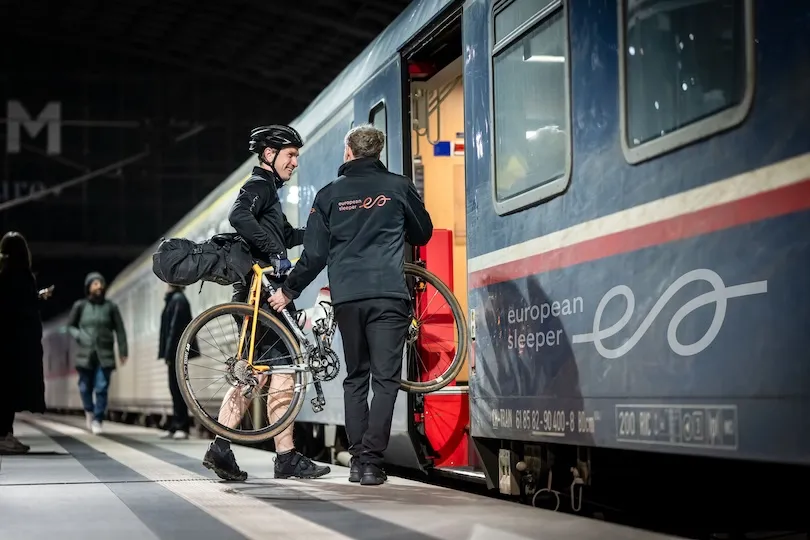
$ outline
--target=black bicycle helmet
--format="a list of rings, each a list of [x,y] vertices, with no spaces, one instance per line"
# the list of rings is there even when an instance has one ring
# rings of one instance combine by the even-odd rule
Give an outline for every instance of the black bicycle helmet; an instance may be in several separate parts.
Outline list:
[[[280,150],[286,147],[292,147],[301,148],[304,144],[300,135],[294,128],[284,125],[258,126],[251,131],[249,146],[249,150],[254,153],[258,154],[259,160],[269,166],[275,178],[276,189],[280,189],[284,182],[278,174],[275,168],[275,163],[278,153],[275,154],[272,162],[268,162],[264,157],[264,149],[269,148]]]
[[[284,125],[270,125],[257,127],[251,131],[249,147],[250,151],[261,155],[264,149],[269,147],[277,150],[291,146],[298,148],[302,148],[304,144],[300,135],[294,128]]]

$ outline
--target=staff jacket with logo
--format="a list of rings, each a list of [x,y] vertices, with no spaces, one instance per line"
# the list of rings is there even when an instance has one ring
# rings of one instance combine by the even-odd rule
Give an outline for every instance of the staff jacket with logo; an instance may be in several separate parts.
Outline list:
[[[332,304],[373,298],[410,298],[404,277],[404,242],[418,246],[424,245],[430,240],[433,230],[432,221],[411,180],[403,176],[389,172],[377,158],[359,158],[343,164],[338,171],[339,177],[318,192],[311,209],[303,241],[303,253],[281,289],[288,298],[296,299],[327,265]]]

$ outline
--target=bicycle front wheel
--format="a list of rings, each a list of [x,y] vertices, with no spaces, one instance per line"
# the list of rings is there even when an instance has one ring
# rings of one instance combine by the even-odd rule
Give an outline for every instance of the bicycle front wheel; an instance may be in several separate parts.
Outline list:
[[[403,352],[405,378],[401,379],[401,388],[412,393],[429,393],[440,389],[453,382],[460,372],[467,356],[469,333],[465,316],[458,301],[450,289],[436,275],[417,265],[410,263],[405,263],[404,271],[407,283],[412,293],[412,306],[414,313]]]
[[[248,363],[254,314],[252,306],[242,303],[229,303],[215,306],[199,314],[187,327],[181,336],[176,355],[175,370],[182,396],[194,416],[210,432],[233,441],[244,443],[260,443],[277,435],[293,423],[303,404],[308,380],[308,373],[297,342],[289,331],[276,317],[260,309],[257,317],[252,361]],[[241,329],[246,326],[243,346],[239,348]]]

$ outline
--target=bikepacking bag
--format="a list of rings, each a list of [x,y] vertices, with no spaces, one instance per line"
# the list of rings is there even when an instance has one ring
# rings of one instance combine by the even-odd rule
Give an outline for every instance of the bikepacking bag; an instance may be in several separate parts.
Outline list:
[[[200,244],[184,238],[163,239],[152,257],[154,274],[164,283],[185,286],[200,282],[212,282],[222,285],[231,285],[237,283],[245,283],[253,263],[249,248],[239,235],[228,233],[217,235]]]

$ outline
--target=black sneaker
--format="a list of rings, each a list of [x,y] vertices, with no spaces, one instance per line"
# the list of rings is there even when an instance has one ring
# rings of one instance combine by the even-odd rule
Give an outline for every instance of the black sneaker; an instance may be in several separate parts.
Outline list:
[[[361,467],[357,459],[353,457],[350,462],[349,482],[356,483],[360,482],[362,474]]]
[[[241,471],[236,462],[235,457],[232,451],[229,447],[224,449],[214,443],[211,443],[203,459],[203,464],[206,468],[211,469],[222,479],[232,481],[243,481],[247,479],[248,475],[245,471]]]
[[[330,466],[323,466],[315,464],[307,457],[296,451],[293,451],[289,453],[276,456],[274,470],[274,477],[280,479],[285,479],[293,477],[308,479],[317,478],[325,475],[331,472]]]
[[[381,485],[387,481],[387,475],[381,468],[373,464],[366,464],[362,466],[362,476],[360,480],[360,485]]]

